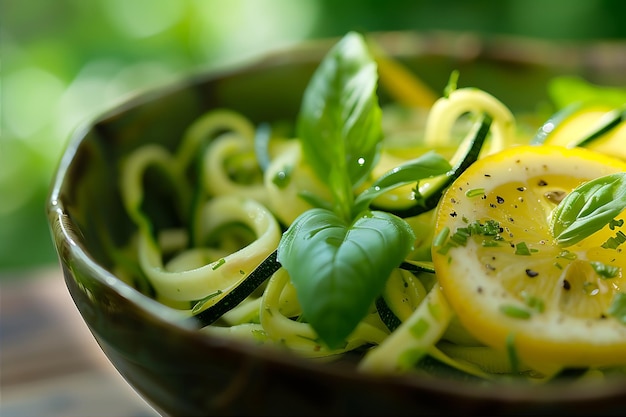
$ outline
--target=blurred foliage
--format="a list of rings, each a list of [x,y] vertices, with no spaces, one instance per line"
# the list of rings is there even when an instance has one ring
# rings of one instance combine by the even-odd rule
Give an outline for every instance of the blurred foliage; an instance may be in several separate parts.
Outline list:
[[[54,170],[69,136],[76,127],[133,93],[165,84],[195,71],[236,64],[269,50],[307,39],[342,35],[349,30],[455,30],[530,36],[539,38],[576,40],[625,38],[626,1],[618,0],[503,0],[499,1],[429,0],[227,0],[4,0],[1,7],[2,77],[2,109],[0,153],[0,270],[38,266],[56,262],[45,215],[45,202]]]

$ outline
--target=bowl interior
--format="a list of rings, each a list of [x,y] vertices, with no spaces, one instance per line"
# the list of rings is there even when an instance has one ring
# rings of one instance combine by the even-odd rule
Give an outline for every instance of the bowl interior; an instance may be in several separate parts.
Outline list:
[[[623,381],[577,386],[553,384],[549,387],[495,387],[436,378],[406,377],[374,378],[357,374],[348,362],[333,366],[310,362],[266,350],[199,335],[176,311],[159,304],[143,293],[139,283],[116,279],[116,265],[123,261],[114,249],[125,246],[136,229],[123,207],[118,187],[120,161],[137,147],[156,142],[173,151],[191,122],[209,109],[226,108],[240,112],[256,123],[293,120],[298,112],[303,92],[321,57],[335,40],[312,43],[268,56],[240,68],[197,75],[183,83],[137,97],[76,132],[62,160],[50,196],[48,211],[53,235],[70,292],[99,344],[124,377],[162,413],[176,415],[240,412],[246,414],[282,413],[306,405],[306,412],[363,413],[374,410],[413,415],[417,405],[426,413],[458,410],[463,403],[472,413],[518,411],[523,407],[529,411],[568,410],[575,414],[599,408],[610,412],[624,405],[626,386]],[[482,39],[464,34],[376,33],[376,41],[435,90],[442,90],[453,70],[460,70],[460,84],[485,89],[516,111],[532,111],[547,98],[546,82],[557,74],[579,74],[597,82],[615,83],[626,71],[614,65],[611,57],[589,60],[589,46],[558,46],[521,40]],[[381,103],[390,99],[381,90]],[[462,402],[449,403],[450,395]]]

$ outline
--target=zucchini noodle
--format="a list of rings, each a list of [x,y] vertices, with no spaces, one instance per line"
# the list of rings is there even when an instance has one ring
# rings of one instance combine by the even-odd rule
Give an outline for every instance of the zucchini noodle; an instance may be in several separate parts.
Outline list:
[[[324,198],[330,198],[329,188],[316,177],[311,167],[302,160],[302,150],[299,140],[286,141],[282,146],[282,150],[270,163],[264,175],[264,183],[271,210],[283,224],[291,224],[299,214],[313,207],[308,201],[302,198],[302,193],[309,193],[322,196]]]
[[[116,265],[119,276],[130,281],[139,268],[152,289],[154,298],[191,316],[219,307],[228,293],[242,291],[238,301],[226,307],[216,320],[198,330],[204,334],[237,339],[257,344],[273,345],[303,357],[330,360],[359,349],[358,370],[369,373],[394,373],[418,370],[421,362],[428,358],[463,374],[486,380],[504,375],[521,374],[536,381],[549,380],[561,369],[522,366],[515,368],[507,355],[480,344],[460,324],[437,282],[436,274],[428,268],[433,237],[433,209],[405,218],[417,237],[406,262],[426,266],[423,270],[399,267],[391,273],[380,297],[339,349],[327,348],[303,315],[296,291],[286,270],[279,266],[253,286],[247,279],[278,247],[282,234],[300,214],[315,206],[316,201],[332,201],[331,190],[316,175],[304,157],[300,141],[293,137],[280,137],[267,123],[256,127],[243,115],[228,109],[214,109],[199,117],[185,132],[178,149],[174,152],[157,145],[146,145],[137,149],[122,162],[119,185],[124,209],[138,230],[129,245],[136,254],[135,268]],[[404,113],[420,118],[422,134],[395,140],[391,150],[383,140],[381,157],[361,190],[390,169],[431,149],[443,150],[452,167],[462,163],[479,129],[485,127],[475,119],[487,114],[492,122],[489,139],[480,148],[478,158],[525,140],[520,138],[512,112],[492,95],[475,88],[462,88],[436,100],[424,119],[425,109],[403,109]],[[444,187],[445,175],[398,188],[376,198],[376,203],[383,208],[401,207],[416,203],[416,196]],[[466,113],[474,116],[472,128],[461,141],[454,137],[455,125]],[[171,206],[172,219],[156,218],[149,206],[158,198],[158,207]],[[398,118],[391,106],[383,110],[383,117]],[[169,198],[160,195],[171,191]]]
[[[158,293],[171,300],[200,300],[212,294],[227,292],[243,280],[273,249],[277,245],[280,238],[280,229],[276,221],[264,207],[253,200],[232,196],[225,196],[214,199],[206,205],[203,218],[208,220],[202,231],[208,233],[223,224],[236,221],[244,223],[254,230],[257,239],[248,245],[232,253],[199,266],[193,261],[187,270],[169,270],[163,265],[161,249],[149,234],[143,233],[139,236],[138,246],[139,262],[142,268],[148,276]]]
[[[307,323],[295,321],[290,318],[300,314],[295,291],[290,282],[288,273],[282,267],[271,277],[263,296],[260,312],[260,322],[268,337],[277,343],[284,346],[301,355],[309,357],[322,357],[340,354],[354,349],[368,343],[378,344],[384,340],[388,334],[374,312],[361,322],[347,340],[344,348],[331,350],[321,344],[313,328]]]
[[[243,171],[259,170],[254,157],[253,138],[231,133],[226,133],[212,141],[204,154],[203,169],[205,189],[211,195],[231,195],[246,196],[266,205],[268,204],[267,193],[262,183],[244,184],[234,181],[226,167],[230,158],[238,160],[239,164],[234,164],[236,169]]]
[[[443,97],[437,100],[432,107],[425,129],[425,137],[424,141],[427,146],[435,147],[447,144],[454,124],[462,115],[469,113],[474,115],[482,113],[486,113],[492,117],[494,121],[492,129],[493,138],[489,153],[493,153],[510,145],[516,134],[515,129],[515,118],[509,109],[502,103],[490,94],[479,89],[473,88],[463,88],[452,91],[447,98]]]
[[[363,372],[380,373],[386,373],[404,371],[413,367],[443,335],[453,315],[452,310],[445,299],[439,287],[435,285],[413,313],[381,344],[376,348],[369,351],[360,363],[359,367]]]
[[[247,276],[277,247],[282,233],[296,217],[314,205],[303,196],[312,194],[330,199],[328,187],[319,180],[303,157],[299,140],[271,137],[268,142],[271,157],[262,175],[236,176],[229,172],[229,163],[250,173],[261,167],[254,165],[255,129],[244,116],[228,110],[218,109],[201,116],[187,131],[177,152],[171,155],[165,148],[149,145],[138,149],[124,162],[120,187],[126,209],[138,228],[136,240],[137,261],[161,302],[187,311],[189,315],[194,315],[217,304],[225,295],[245,282]],[[304,357],[330,359],[362,347],[377,346],[365,355],[358,366],[361,371],[373,373],[407,371],[426,356],[467,373],[489,379],[492,373],[507,371],[500,365],[494,364],[494,357],[472,346],[458,345],[446,339],[455,322],[453,314],[431,274],[417,274],[398,268],[389,277],[383,294],[388,306],[401,324],[393,332],[382,322],[375,305],[339,349],[328,349],[319,339],[310,324],[302,320],[297,295],[286,270],[280,268],[263,284],[250,292],[241,303],[228,309],[215,324],[203,327],[200,332],[239,339],[258,344],[272,344]],[[449,148],[454,142],[450,134],[454,120],[467,111],[489,110],[498,129],[496,147],[510,140],[514,127],[509,111],[496,99],[478,90],[469,89],[438,100],[426,120],[424,144],[406,143],[413,154],[421,146],[424,151],[430,146]],[[181,227],[156,229],[143,209],[144,185],[149,166],[158,166],[177,187],[182,221]],[[412,260],[429,262],[433,210],[407,220],[417,232],[416,248],[412,253]],[[234,225],[245,226],[254,237],[240,246],[228,230]],[[470,133],[450,158],[456,162],[465,154]],[[400,164],[404,160],[396,154],[382,158],[379,165]],[[189,178],[194,169],[198,171],[195,186]],[[210,244],[216,239],[221,241],[221,247]],[[224,233],[214,236],[220,228]]]

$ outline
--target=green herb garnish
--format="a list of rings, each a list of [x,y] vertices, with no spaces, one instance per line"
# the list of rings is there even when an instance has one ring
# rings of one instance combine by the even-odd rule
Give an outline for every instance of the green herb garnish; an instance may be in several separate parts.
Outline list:
[[[510,317],[518,319],[528,319],[531,317],[531,313],[528,310],[509,304],[500,306],[500,311],[504,314]]]
[[[557,206],[553,211],[550,225],[552,234],[560,246],[571,246],[598,231],[608,224],[626,208],[626,173],[622,172],[604,176],[584,183],[568,194]]]
[[[315,208],[301,214],[283,235],[278,247],[278,260],[289,273],[303,311],[304,319],[310,323],[324,343],[331,348],[342,346],[346,338],[367,314],[376,297],[380,294],[391,271],[400,265],[413,246],[415,238],[413,230],[407,222],[391,213],[370,210],[369,205],[375,197],[393,188],[446,173],[451,169],[449,162],[441,156],[432,152],[387,173],[360,195],[354,196],[354,188],[368,177],[378,157],[382,136],[381,113],[376,94],[377,70],[375,62],[369,54],[363,38],[355,33],[349,33],[331,49],[316,71],[307,87],[298,119],[297,130],[305,158],[322,181],[329,185],[334,200],[328,204],[318,200]],[[308,201],[316,201],[312,196],[308,196]]]
[[[607,265],[601,262],[595,261],[591,261],[590,263],[595,272],[603,279],[615,278],[619,274],[620,268],[616,266]]]

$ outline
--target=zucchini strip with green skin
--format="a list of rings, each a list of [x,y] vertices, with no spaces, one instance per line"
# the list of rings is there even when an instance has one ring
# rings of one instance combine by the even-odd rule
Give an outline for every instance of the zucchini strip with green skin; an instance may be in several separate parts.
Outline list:
[[[435,273],[434,264],[430,261],[424,261],[406,260],[398,267],[400,268],[414,273],[423,272],[434,274]]]
[[[539,145],[544,144],[548,137],[556,128],[581,109],[583,106],[583,102],[576,102],[560,109],[546,120],[537,131],[535,135],[530,141],[530,143]]]
[[[237,221],[244,222],[255,234],[256,240],[238,250],[212,262],[199,265],[191,265],[185,270],[169,270],[163,261],[162,249],[151,234],[140,231],[138,238],[138,246],[139,262],[158,294],[173,301],[200,300],[214,294],[230,292],[276,248],[280,239],[280,228],[275,219],[264,206],[253,200],[234,196],[221,196],[208,201],[203,209],[202,221],[197,225],[199,236],[208,236],[220,225]]]
[[[423,300],[425,289],[418,280],[416,288],[416,283],[410,284],[406,282],[400,286],[404,294],[398,294],[396,286],[400,284],[394,282],[393,273],[388,280],[386,286],[381,295],[375,300],[375,306],[382,321],[390,331],[394,331],[403,321],[407,319],[406,308],[402,308],[402,303],[413,301],[414,306],[407,307],[415,309],[416,305]],[[398,268],[411,273],[418,273],[422,272],[429,273],[434,273],[434,268],[431,262],[421,261],[405,260]],[[402,317],[398,317],[395,311],[405,310],[405,315]],[[405,294],[412,288],[417,294]],[[391,305],[396,306],[393,309]]]
[[[290,286],[293,290],[288,272],[282,267],[272,275],[263,294],[260,312],[260,322],[268,338],[305,357],[314,358],[328,357],[341,354],[367,344],[378,344],[384,341],[389,334],[379,320],[374,310],[358,324],[355,329],[347,338],[341,347],[332,349],[326,346],[319,338],[315,330],[309,323],[292,319],[296,313],[295,306],[298,304],[295,291],[286,291]],[[285,314],[285,309],[288,305],[293,311]],[[284,299],[286,293],[288,299]]]
[[[437,205],[446,188],[464,171],[473,163],[477,160],[482,150],[491,127],[493,119],[489,115],[485,114],[479,124],[476,133],[472,135],[467,146],[460,145],[459,149],[452,159],[459,161],[454,165],[452,170],[443,176],[429,180],[430,187],[423,193],[417,203],[412,206],[405,209],[392,209],[376,207],[375,203],[372,204],[372,209],[386,210],[402,218],[413,217],[434,209]]]
[[[238,305],[256,289],[273,275],[281,266],[277,259],[277,252],[275,249],[270,255],[261,262],[245,279],[213,305],[195,315],[195,318],[200,322],[203,327],[211,325],[227,312]]]
[[[618,126],[626,120],[626,105],[625,107],[613,109],[602,116],[595,126],[587,133],[581,137],[568,143],[567,147],[586,147]],[[541,127],[531,141],[532,144],[544,144],[549,137],[551,132],[557,129],[561,123],[565,123],[571,115],[582,108],[582,103],[575,103],[560,110],[547,120]]]
[[[382,321],[390,331],[394,330],[404,321],[410,317],[427,295],[427,291],[423,284],[413,273],[403,268],[398,268],[391,273],[386,282],[380,297],[375,301],[377,310]]]
[[[439,286],[434,286],[423,301],[410,317],[405,321],[379,345],[368,352],[359,364],[359,371],[376,374],[395,373],[408,370],[415,366],[419,360],[429,353],[429,349],[439,340],[444,333],[454,314]]]
[[[603,116],[598,125],[596,130],[580,140],[574,145],[583,147],[586,146],[598,138],[609,132],[626,120],[626,106],[621,109],[616,109],[610,112]]]
[[[402,322],[394,313],[390,308],[383,296],[379,296],[375,301],[375,305],[378,313],[381,319],[388,329],[392,332],[396,330],[400,326]]]

